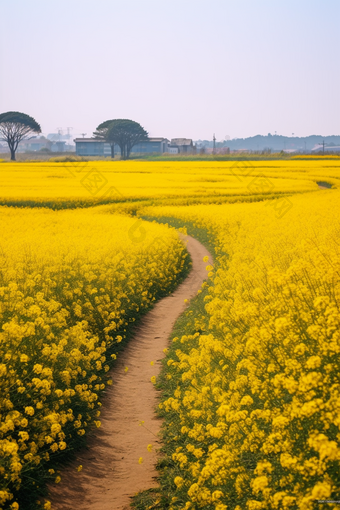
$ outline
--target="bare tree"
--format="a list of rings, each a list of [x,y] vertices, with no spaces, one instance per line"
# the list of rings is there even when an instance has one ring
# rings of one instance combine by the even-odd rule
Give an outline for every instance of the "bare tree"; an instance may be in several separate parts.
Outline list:
[[[15,162],[15,154],[20,141],[28,137],[29,134],[34,133],[41,133],[41,126],[35,121],[35,119],[26,114],[19,112],[7,112],[0,114],[0,139],[7,142],[11,153],[11,160]]]

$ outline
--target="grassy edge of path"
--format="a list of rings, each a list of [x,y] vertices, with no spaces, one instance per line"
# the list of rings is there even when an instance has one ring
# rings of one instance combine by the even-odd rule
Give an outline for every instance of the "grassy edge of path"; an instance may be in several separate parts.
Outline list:
[[[175,464],[172,460],[172,455],[180,444],[176,439],[169,426],[173,418],[169,413],[163,413],[157,408],[157,413],[163,420],[161,438],[163,445],[161,449],[162,457],[156,466],[159,473],[159,479],[160,487],[147,490],[139,493],[133,498],[132,507],[137,510],[164,510],[170,507],[172,498],[176,489],[174,482],[175,477],[181,474],[175,466]],[[184,335],[193,335],[198,332],[202,332],[207,325],[207,321],[204,325],[204,319],[195,324],[195,318],[201,317],[205,317],[204,312],[204,297],[208,294],[205,288],[197,297],[192,300],[186,312],[180,317],[176,323],[170,338],[169,349],[168,353],[162,361],[162,370],[157,387],[160,392],[160,400],[165,400],[171,396],[177,387],[177,381],[173,379],[167,379],[167,361],[173,358],[178,347],[175,339]]]
[[[161,435],[162,446],[160,450],[162,455],[156,467],[159,472],[158,480],[160,484],[159,488],[153,488],[138,493],[134,496],[131,506],[136,510],[164,510],[169,508],[176,490],[174,478],[181,475],[172,459],[172,455],[180,444],[171,429],[172,423],[176,417],[174,413],[165,413],[156,407],[156,412],[163,420]],[[207,285],[190,303],[187,309],[176,322],[169,340],[169,349],[162,362],[162,370],[156,387],[159,391],[159,402],[165,400],[172,396],[178,385],[178,381],[167,377],[169,373],[167,363],[169,359],[173,359],[178,346],[177,339],[184,335],[192,335],[208,330],[208,321],[205,310],[205,297],[208,293]],[[216,255],[214,239],[206,229],[196,227],[193,223],[169,217],[156,217],[143,216],[142,219],[166,224],[177,229],[185,227],[188,234],[202,243],[210,252],[216,260]]]

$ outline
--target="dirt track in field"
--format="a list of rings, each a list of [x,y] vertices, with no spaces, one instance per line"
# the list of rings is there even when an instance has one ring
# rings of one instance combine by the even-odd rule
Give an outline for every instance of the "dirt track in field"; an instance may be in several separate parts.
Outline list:
[[[78,453],[76,460],[61,473],[62,481],[50,488],[50,498],[53,510],[122,510],[130,507],[131,497],[137,492],[157,486],[155,465],[157,461],[157,449],[160,445],[158,438],[161,422],[156,416],[154,410],[158,401],[158,396],[150,378],[159,374],[161,366],[160,361],[164,356],[163,349],[168,346],[169,336],[178,317],[187,308],[183,300],[194,297],[207,275],[203,257],[209,255],[209,265],[213,259],[203,245],[187,235],[187,247],[193,262],[193,268],[187,279],[169,296],[162,299],[142,320],[134,337],[120,355],[112,372],[114,384],[109,389],[103,401],[102,413],[100,418],[102,425],[89,439],[88,448]],[[147,448],[150,443],[154,446],[150,453]],[[78,465],[84,466],[80,473],[76,469]],[[138,464],[142,456],[143,462]],[[144,420],[144,425],[138,425]]]

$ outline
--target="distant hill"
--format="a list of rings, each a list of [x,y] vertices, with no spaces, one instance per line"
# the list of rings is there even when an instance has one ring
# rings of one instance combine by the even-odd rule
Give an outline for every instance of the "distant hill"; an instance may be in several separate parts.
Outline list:
[[[232,150],[238,150],[245,149],[253,151],[262,151],[269,148],[272,152],[279,152],[282,150],[290,150],[294,149],[298,151],[310,151],[317,145],[324,141],[326,146],[340,146],[340,136],[332,135],[333,136],[312,135],[305,137],[289,137],[278,135],[274,135],[268,134],[267,136],[259,135],[246,138],[238,138],[230,140],[225,140],[221,142],[216,142],[216,148],[228,147]],[[201,147],[213,147],[213,140],[197,140],[195,142],[198,148]]]

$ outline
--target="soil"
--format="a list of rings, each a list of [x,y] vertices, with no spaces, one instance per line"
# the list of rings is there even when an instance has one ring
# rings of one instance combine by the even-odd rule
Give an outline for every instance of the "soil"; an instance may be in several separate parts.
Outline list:
[[[332,185],[330,183],[322,182],[317,182],[318,187],[321,189],[331,189]]]
[[[103,401],[101,419],[101,427],[89,437],[88,446],[77,454],[76,459],[61,472],[61,482],[50,487],[50,498],[53,510],[121,510],[130,508],[131,497],[140,491],[157,486],[157,472],[155,468],[158,457],[157,449],[160,445],[159,433],[162,421],[154,414],[159,395],[150,379],[159,374],[161,367],[160,361],[164,356],[163,349],[168,346],[170,334],[177,319],[188,306],[184,301],[195,296],[202,283],[207,277],[206,265],[212,263],[213,259],[205,247],[194,238],[182,236],[185,241],[193,262],[192,271],[183,283],[170,295],[159,301],[149,313],[145,315],[136,331],[135,335],[118,358],[112,373],[114,383],[107,391]],[[203,263],[203,257],[209,255],[209,263]],[[154,445],[150,453],[147,448],[149,444]],[[76,471],[79,465],[83,466],[82,472]]]

